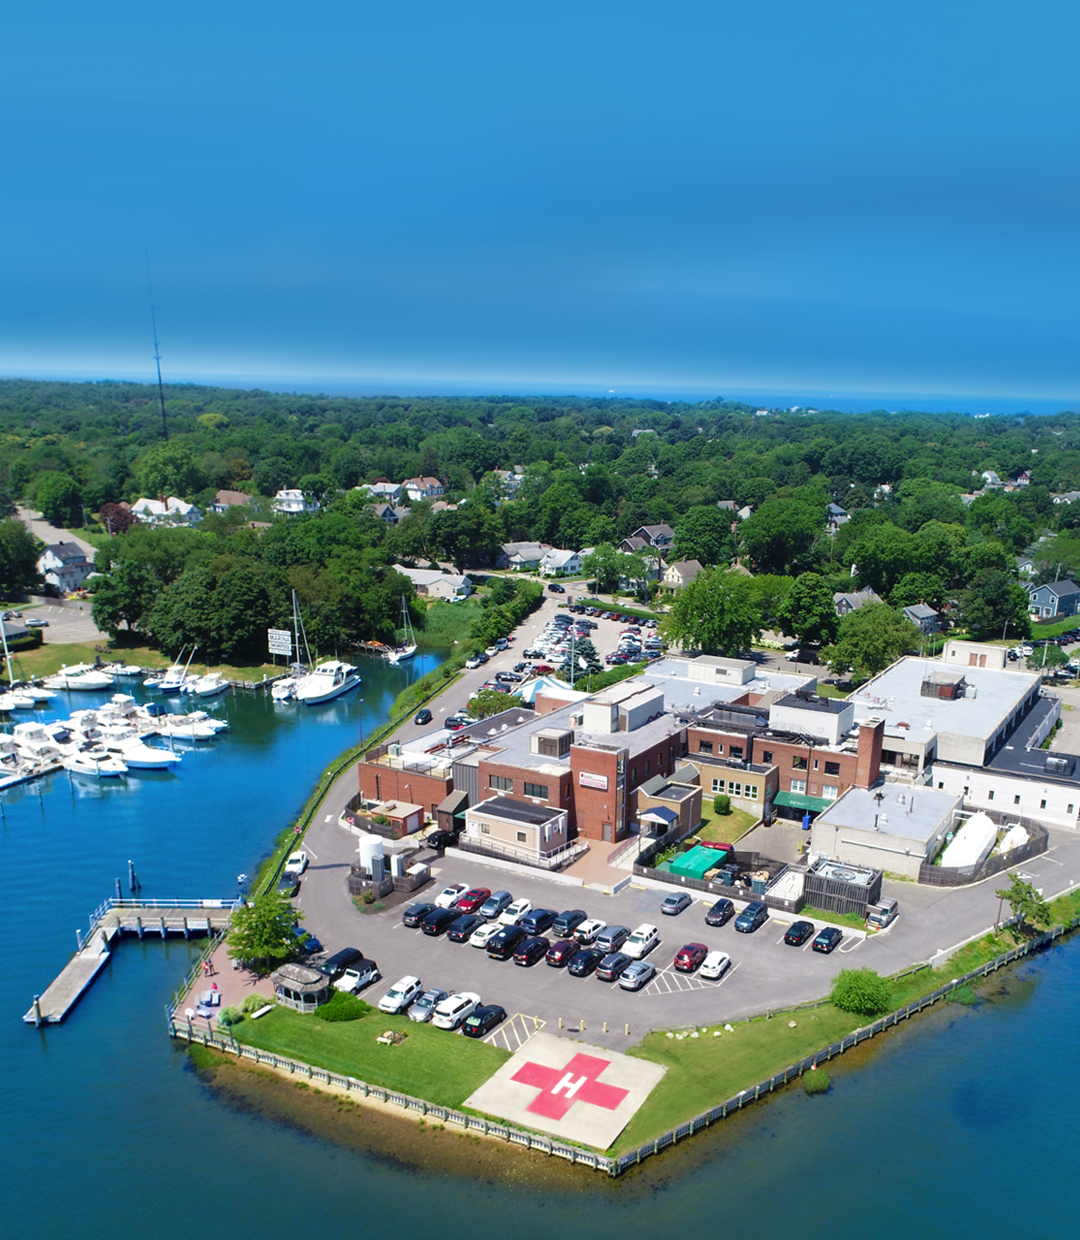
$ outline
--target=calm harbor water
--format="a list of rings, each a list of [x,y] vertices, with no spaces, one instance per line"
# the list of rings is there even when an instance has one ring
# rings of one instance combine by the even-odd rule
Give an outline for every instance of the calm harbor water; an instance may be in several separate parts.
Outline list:
[[[1065,1228],[1080,1202],[1072,1165],[1080,1090],[1071,1062],[1080,1006],[1080,942],[1059,947],[999,981],[979,1008],[944,1008],[837,1065],[832,1093],[812,1100],[793,1090],[619,1183],[553,1170],[550,1182],[540,1185],[488,1175],[478,1180],[410,1168],[233,1103],[202,1081],[164,1035],[163,1008],[193,949],[181,942],[126,941],[64,1026],[38,1031],[21,1023],[33,993],[44,988],[75,946],[75,930],[133,858],[146,895],[233,895],[238,872],[252,870],[271,840],[302,804],[317,773],[359,734],[356,694],[321,709],[275,708],[259,695],[229,696],[217,710],[233,723],[225,740],[190,748],[177,776],[129,777],[128,787],[95,789],[58,776],[42,787],[3,794],[2,843],[9,948],[0,971],[0,1123],[6,1138],[0,1209],[7,1229],[49,1237],[176,1237],[238,1227],[270,1240],[358,1226],[394,1237],[457,1230],[529,1238],[654,1236],[663,1230],[711,1233],[721,1226],[811,1238],[862,1237],[869,1231],[941,1237],[981,1233],[993,1237]],[[365,733],[376,727],[402,684],[437,661],[404,671],[366,660],[362,665]]]

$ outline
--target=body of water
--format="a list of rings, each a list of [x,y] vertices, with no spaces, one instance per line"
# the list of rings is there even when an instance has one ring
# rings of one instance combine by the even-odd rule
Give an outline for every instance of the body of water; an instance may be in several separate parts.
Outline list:
[[[395,1237],[463,1229],[514,1238],[654,1236],[661,1231],[709,1234],[721,1228],[829,1240],[875,1232],[947,1237],[1064,1230],[1079,1201],[1071,1164],[1080,1087],[1069,1067],[1080,1006],[1080,949],[1067,943],[997,980],[978,1008],[946,1007],[836,1063],[832,1093],[812,1099],[793,1089],[618,1182],[537,1159],[515,1178],[514,1151],[488,1156],[477,1179],[393,1161],[378,1153],[327,1139],[335,1115],[293,1123],[205,1082],[165,1034],[163,1007],[198,944],[126,940],[64,1026],[35,1030],[20,1018],[75,947],[75,930],[134,860],[146,895],[229,896],[303,803],[318,772],[359,735],[357,693],[319,709],[276,708],[260,695],[228,696],[216,710],[233,724],[224,740],[188,748],[179,775],[129,776],[126,788],[85,785],[64,776],[3,794],[3,869],[9,944],[0,973],[0,1112],[5,1150],[0,1205],[6,1231],[44,1236],[181,1238],[201,1231],[248,1230],[263,1240],[362,1229]],[[362,661],[365,734],[381,722],[396,691],[438,660],[433,655],[405,670]],[[449,1131],[434,1138],[467,1151],[472,1139]],[[81,696],[52,714],[91,704]]]

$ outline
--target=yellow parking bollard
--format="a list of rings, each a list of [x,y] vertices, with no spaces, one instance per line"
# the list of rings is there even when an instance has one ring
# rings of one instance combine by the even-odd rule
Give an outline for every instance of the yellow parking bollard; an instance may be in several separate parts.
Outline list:
[[[603,1021],[603,1032],[606,1034],[608,1031],[608,1025],[607,1021]]]
[[[625,1035],[628,1036],[629,1034],[629,1027],[628,1022],[625,1026]]]
[[[563,1028],[563,1019],[564,1018],[560,1017],[558,1022],[558,1026],[560,1030]]]
[[[583,1019],[581,1019],[580,1022],[580,1030],[578,1031],[584,1032],[585,1028],[585,1023]]]

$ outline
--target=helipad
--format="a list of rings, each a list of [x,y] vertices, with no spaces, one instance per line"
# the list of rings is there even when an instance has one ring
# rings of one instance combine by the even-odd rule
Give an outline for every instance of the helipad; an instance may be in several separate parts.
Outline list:
[[[468,1107],[511,1122],[600,1149],[609,1148],[664,1075],[665,1069],[659,1064],[540,1032],[533,1037],[465,1101]]]

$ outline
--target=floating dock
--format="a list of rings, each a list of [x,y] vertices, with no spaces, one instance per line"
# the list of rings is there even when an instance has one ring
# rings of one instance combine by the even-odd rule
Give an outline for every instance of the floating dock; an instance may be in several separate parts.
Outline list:
[[[139,938],[180,934],[185,938],[216,933],[226,928],[238,903],[236,899],[220,900],[137,900],[109,899],[91,914],[89,932],[76,931],[79,949],[43,994],[35,998],[23,1021],[36,1025],[60,1023],[90,985],[111,956],[113,944],[126,934],[136,934]]]

